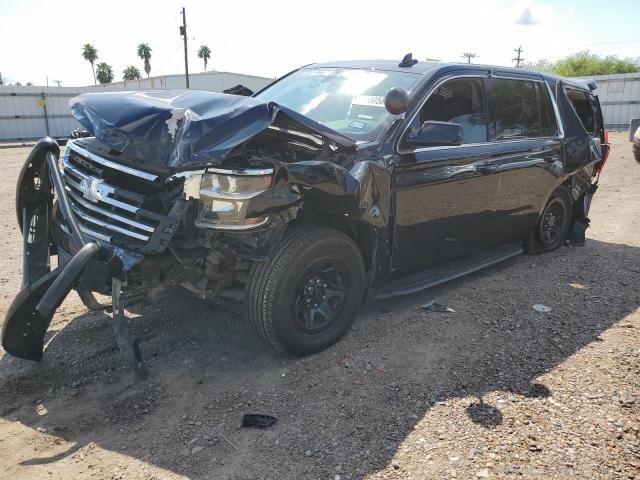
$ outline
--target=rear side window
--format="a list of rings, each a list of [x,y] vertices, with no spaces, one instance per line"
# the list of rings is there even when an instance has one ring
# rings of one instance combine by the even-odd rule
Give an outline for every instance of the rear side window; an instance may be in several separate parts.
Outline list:
[[[568,88],[566,88],[565,91],[583,126],[587,132],[593,135],[596,135],[599,129],[597,120],[595,103],[590,94],[584,91]]]
[[[538,100],[539,93],[534,82],[522,80],[501,79],[497,78],[492,80],[492,102],[494,109],[494,124],[496,140],[521,137],[541,137],[541,121]]]

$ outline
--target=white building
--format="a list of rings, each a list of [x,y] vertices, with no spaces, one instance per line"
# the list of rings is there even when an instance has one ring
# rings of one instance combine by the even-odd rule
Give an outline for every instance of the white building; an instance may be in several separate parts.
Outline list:
[[[200,73],[190,74],[189,78],[190,82],[190,88],[193,89],[220,92],[240,84],[254,91],[259,90],[275,79],[250,75],[227,72],[209,71]],[[186,88],[185,78],[184,74],[175,74],[146,78],[142,78],[138,80],[114,82],[102,85],[97,85],[93,88],[103,90],[140,90],[163,89],[182,89]]]

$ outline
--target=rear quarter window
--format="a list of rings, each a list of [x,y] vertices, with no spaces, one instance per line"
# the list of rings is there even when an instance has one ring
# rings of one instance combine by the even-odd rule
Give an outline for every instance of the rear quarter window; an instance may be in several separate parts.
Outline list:
[[[587,92],[570,88],[566,88],[565,91],[569,100],[573,107],[585,130],[592,135],[597,135],[600,129],[597,114],[597,109],[595,100],[591,94]]]

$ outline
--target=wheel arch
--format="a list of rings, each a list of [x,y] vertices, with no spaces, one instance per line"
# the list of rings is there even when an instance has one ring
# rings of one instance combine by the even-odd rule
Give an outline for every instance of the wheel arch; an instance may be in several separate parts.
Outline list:
[[[340,215],[328,212],[324,212],[319,210],[303,209],[300,215],[291,223],[289,228],[299,225],[310,224],[317,225],[321,225],[341,232],[348,236],[357,246],[361,254],[365,267],[365,271],[368,272],[373,268],[375,261],[376,237],[372,226],[363,222],[355,220],[347,215]]]

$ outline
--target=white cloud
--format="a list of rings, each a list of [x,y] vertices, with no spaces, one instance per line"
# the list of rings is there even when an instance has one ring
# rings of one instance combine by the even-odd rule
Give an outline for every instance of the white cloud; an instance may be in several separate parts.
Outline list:
[[[515,24],[520,25],[534,25],[539,23],[534,17],[533,13],[530,7],[526,7],[522,12],[520,16],[515,20]]]

